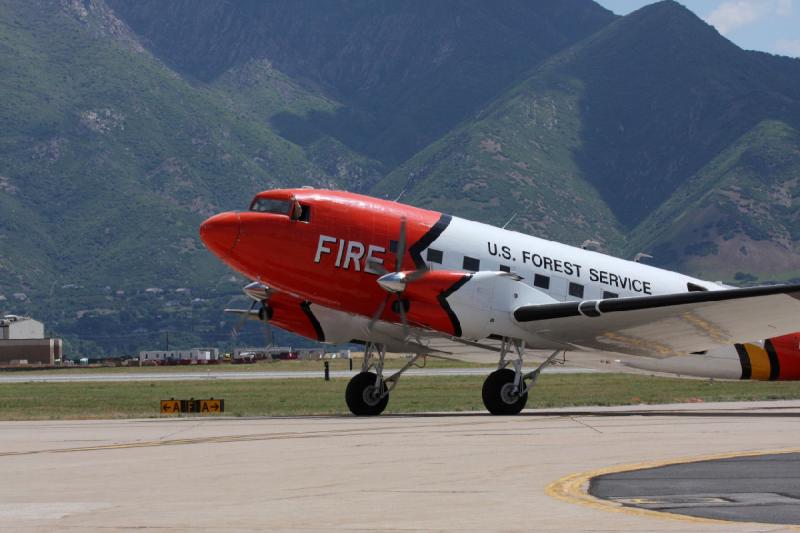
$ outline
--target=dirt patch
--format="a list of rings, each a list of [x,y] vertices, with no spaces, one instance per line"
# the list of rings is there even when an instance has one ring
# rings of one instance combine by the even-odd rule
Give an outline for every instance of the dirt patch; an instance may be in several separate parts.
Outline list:
[[[502,147],[500,143],[488,138],[486,138],[480,141],[481,150],[493,154],[497,154],[502,152]]]
[[[15,195],[18,191],[18,188],[14,185],[9,177],[0,175],[0,192],[4,192],[11,195]]]

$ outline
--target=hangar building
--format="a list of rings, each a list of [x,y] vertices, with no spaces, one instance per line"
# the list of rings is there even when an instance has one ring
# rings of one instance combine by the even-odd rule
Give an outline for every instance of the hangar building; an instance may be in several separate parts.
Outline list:
[[[62,353],[62,340],[57,338],[45,338],[44,323],[29,318],[15,315],[6,315],[0,319],[0,366],[7,365],[19,365],[30,364],[53,365],[56,359],[61,359]]]

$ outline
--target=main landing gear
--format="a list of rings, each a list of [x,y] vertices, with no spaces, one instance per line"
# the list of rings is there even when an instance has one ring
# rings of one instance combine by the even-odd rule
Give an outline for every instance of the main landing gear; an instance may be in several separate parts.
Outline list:
[[[381,414],[387,406],[389,399],[389,394],[397,384],[402,374],[418,360],[420,355],[416,355],[411,359],[399,370],[387,378],[383,377],[383,370],[385,358],[385,345],[368,343],[365,352],[361,372],[353,377],[348,384],[345,396],[348,407],[353,414],[359,416],[375,416]]]
[[[526,406],[528,394],[543,369],[554,362],[556,358],[562,351],[556,350],[532,372],[523,373],[522,369],[524,350],[524,341],[504,338],[501,347],[498,369],[490,374],[483,384],[482,393],[483,402],[487,410],[494,415],[516,415]],[[383,374],[386,350],[383,344],[367,343],[361,372],[354,376],[347,385],[345,397],[348,407],[355,416],[375,416],[384,412],[389,400],[389,394],[396,386],[402,374],[422,356],[418,353],[400,369],[387,378]],[[507,355],[513,350],[517,356],[512,360],[507,360]],[[514,369],[508,368],[510,364]]]
[[[484,405],[489,412],[494,415],[516,415],[524,408],[528,398],[528,392],[533,386],[542,370],[553,362],[561,350],[554,351],[550,356],[533,371],[526,373],[522,372],[524,348],[524,341],[504,338],[501,344],[500,358],[497,370],[491,373],[484,382],[482,390],[482,397]],[[510,350],[509,345],[512,345],[517,357],[512,361],[507,361],[506,357]],[[513,370],[508,368],[509,363],[513,366]]]

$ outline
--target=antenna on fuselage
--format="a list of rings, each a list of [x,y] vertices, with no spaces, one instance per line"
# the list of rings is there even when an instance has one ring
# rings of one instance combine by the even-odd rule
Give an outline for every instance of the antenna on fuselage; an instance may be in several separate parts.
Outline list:
[[[634,256],[633,261],[639,263],[641,262],[641,259],[646,258],[652,259],[653,257],[654,256],[641,252],[639,252]]]
[[[516,217],[518,213],[516,211],[502,227],[502,229],[505,229]]]
[[[595,240],[587,239],[581,244],[581,248],[585,250],[589,249],[590,246],[594,246],[598,248],[601,248],[601,243]]]

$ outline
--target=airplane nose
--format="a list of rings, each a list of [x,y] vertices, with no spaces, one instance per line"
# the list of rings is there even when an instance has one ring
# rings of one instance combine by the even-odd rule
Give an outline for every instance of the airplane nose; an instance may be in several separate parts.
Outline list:
[[[225,212],[213,216],[204,221],[200,227],[200,237],[209,250],[220,256],[227,256],[233,249],[238,239],[240,230],[240,221],[238,213],[232,212]]]

